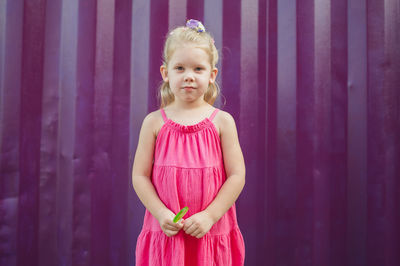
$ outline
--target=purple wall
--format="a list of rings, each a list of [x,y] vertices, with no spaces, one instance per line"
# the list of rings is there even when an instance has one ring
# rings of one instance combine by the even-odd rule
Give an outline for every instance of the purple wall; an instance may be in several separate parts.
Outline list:
[[[400,265],[400,52],[400,0],[352,0],[198,0],[141,1],[123,0],[2,0],[0,8],[0,266],[105,265],[133,265],[136,239],[141,227],[144,210],[131,185],[130,172],[141,122],[147,112],[157,109],[156,91],[160,81],[159,69],[163,37],[169,28],[184,24],[186,17],[200,19],[213,34],[222,56],[219,79],[224,97],[218,101],[218,106],[230,112],[236,119],[247,168],[247,183],[237,203],[238,219],[246,242],[246,265],[315,266],[391,266]]]

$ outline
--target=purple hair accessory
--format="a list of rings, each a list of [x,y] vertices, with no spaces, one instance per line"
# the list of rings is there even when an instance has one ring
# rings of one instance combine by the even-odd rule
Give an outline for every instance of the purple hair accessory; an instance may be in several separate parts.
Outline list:
[[[203,24],[199,21],[197,20],[191,19],[187,21],[186,26],[187,27],[191,29],[193,29],[198,32],[205,32],[205,28]]]

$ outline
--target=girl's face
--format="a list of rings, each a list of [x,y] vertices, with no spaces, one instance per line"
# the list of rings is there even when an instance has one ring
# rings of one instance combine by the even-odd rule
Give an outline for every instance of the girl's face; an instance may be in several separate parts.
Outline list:
[[[175,97],[175,101],[178,101],[188,103],[199,102],[204,101],[204,95],[207,91],[209,84],[214,83],[218,71],[216,68],[211,69],[210,59],[208,53],[194,44],[186,44],[176,48],[171,57],[167,69],[165,66],[161,66],[160,70],[164,81],[169,83],[171,90]]]

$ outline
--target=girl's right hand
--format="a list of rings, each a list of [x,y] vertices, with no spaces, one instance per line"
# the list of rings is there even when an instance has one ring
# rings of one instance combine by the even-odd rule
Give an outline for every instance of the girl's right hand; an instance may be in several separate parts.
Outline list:
[[[165,234],[169,237],[176,235],[183,227],[183,219],[176,223],[173,222],[175,215],[173,212],[168,209],[167,209],[160,211],[156,217],[159,223],[161,228]]]

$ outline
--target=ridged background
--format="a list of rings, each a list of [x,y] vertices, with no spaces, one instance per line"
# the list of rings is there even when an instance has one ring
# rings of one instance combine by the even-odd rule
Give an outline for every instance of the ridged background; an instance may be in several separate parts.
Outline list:
[[[330,266],[400,265],[400,48],[400,0],[164,0],[25,0],[0,0],[0,266],[106,265],[133,265],[136,239],[141,227],[144,210],[132,187],[130,174],[140,126],[145,114],[158,108],[156,93],[161,79],[159,73],[163,40],[168,29],[185,23],[186,18],[200,19],[214,36],[221,55],[219,80],[224,97],[216,105],[232,114],[236,120],[247,167],[246,186],[237,202],[238,218],[246,243],[246,265],[291,266],[295,265]]]

